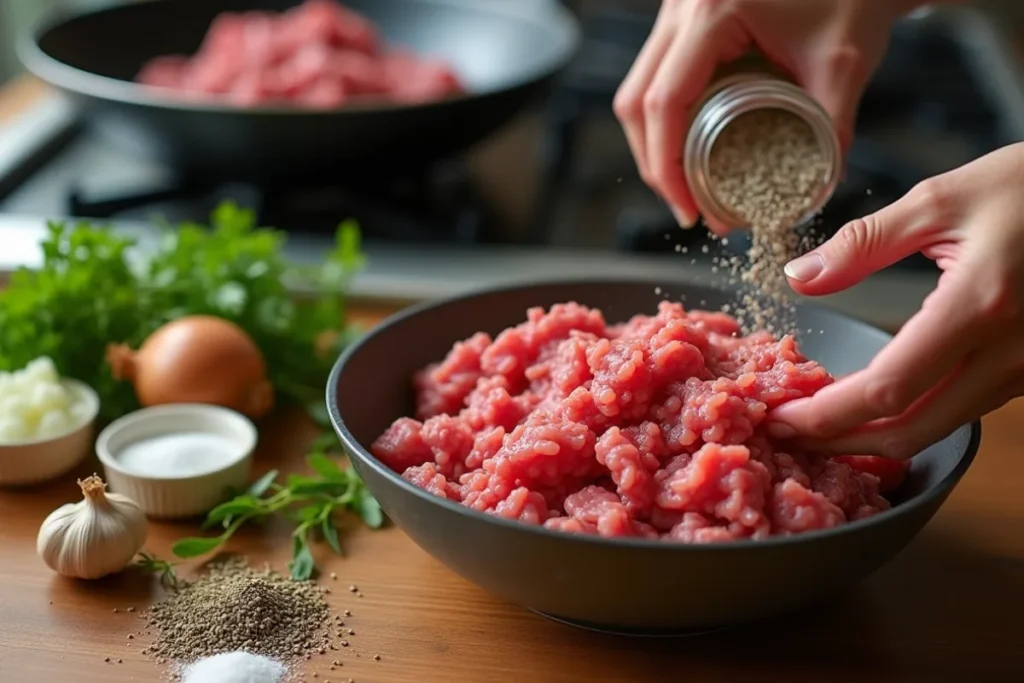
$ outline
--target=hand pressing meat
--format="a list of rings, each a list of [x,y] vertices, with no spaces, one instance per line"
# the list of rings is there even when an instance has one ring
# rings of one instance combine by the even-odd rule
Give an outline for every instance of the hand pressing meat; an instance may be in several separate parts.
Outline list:
[[[917,251],[934,260],[943,272],[937,287],[927,298],[922,307],[865,369],[846,376],[809,398],[800,398],[773,411],[771,432],[778,438],[799,437],[795,443],[818,452],[879,455],[903,461],[957,429],[1024,394],[1024,204],[1018,182],[1024,171],[1024,142],[1002,148],[953,171],[925,180],[899,200],[877,212],[847,224],[827,243],[790,263],[785,270],[794,288],[803,295],[818,296],[840,291]]]
[[[372,24],[364,17],[331,0],[309,0],[283,13],[258,12],[224,13],[213,21],[198,52],[192,56],[160,56],[145,65],[136,80],[147,86],[174,90],[186,97],[221,98],[238,105],[289,104],[297,107],[328,109],[359,101],[373,101],[415,104],[441,99],[464,92],[458,77],[447,64],[385,47]]]

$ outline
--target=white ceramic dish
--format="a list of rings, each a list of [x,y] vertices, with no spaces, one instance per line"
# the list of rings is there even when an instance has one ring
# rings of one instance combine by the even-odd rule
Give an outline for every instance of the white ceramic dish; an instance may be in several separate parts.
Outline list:
[[[253,453],[258,439],[257,429],[251,421],[239,413],[219,406],[204,404],[172,404],[141,409],[113,421],[100,434],[96,442],[96,452],[103,466],[106,478],[111,490],[133,499],[148,516],[159,518],[184,518],[202,515],[227,498],[230,490],[244,488],[251,471]],[[198,474],[166,475],[145,475],[125,467],[118,457],[128,446],[157,437],[190,433],[198,433],[223,437],[230,444],[230,453],[218,468]]]
[[[78,380],[63,378],[60,383],[79,400],[84,401],[88,407],[87,418],[71,430],[55,437],[50,437],[0,444],[0,486],[19,486],[35,484],[50,480],[65,474],[84,460],[90,451],[94,434],[94,427],[99,408],[99,397],[92,388]]]

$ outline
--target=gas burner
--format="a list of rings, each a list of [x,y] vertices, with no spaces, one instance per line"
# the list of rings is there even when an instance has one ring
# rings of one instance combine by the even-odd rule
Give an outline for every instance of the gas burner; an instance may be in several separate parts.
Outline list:
[[[492,242],[495,219],[488,211],[464,165],[446,162],[421,173],[391,176],[365,175],[359,178],[289,187],[264,188],[244,183],[220,183],[172,182],[162,185],[107,192],[85,189],[85,183],[76,183],[67,194],[67,210],[71,216],[99,219],[150,219],[157,215],[168,221],[205,221],[218,203],[228,200],[255,211],[259,223],[307,233],[329,233],[335,229],[340,218],[352,218],[359,222],[365,239],[372,240],[467,244]]]

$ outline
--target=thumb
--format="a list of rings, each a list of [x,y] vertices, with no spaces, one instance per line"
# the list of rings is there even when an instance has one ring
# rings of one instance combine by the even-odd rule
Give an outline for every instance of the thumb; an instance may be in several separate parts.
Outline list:
[[[834,293],[855,285],[871,274],[889,266],[926,247],[935,237],[929,227],[940,225],[946,219],[938,207],[948,206],[948,202],[938,195],[936,179],[932,179],[920,184],[900,199],[875,213],[845,224],[834,236],[821,246],[785,265],[784,271],[794,289],[802,294],[814,296]]]

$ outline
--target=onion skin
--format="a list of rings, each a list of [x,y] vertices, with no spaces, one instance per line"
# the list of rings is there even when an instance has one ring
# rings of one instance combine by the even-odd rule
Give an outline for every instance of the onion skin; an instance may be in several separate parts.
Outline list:
[[[180,318],[164,325],[147,338],[136,352],[122,344],[110,344],[107,349],[107,359],[115,379],[131,381],[139,401],[145,407],[173,403],[203,403],[224,406],[255,419],[265,416],[274,407],[274,391],[267,378],[265,362],[262,353],[250,336],[240,326],[217,316],[194,315]]]

